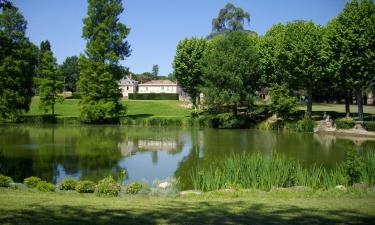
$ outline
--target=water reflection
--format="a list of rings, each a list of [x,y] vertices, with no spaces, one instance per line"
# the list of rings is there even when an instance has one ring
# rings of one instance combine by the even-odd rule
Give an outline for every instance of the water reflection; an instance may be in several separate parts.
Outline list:
[[[281,133],[241,130],[188,129],[170,128],[155,128],[112,126],[59,126],[37,127],[18,125],[1,125],[0,130],[0,172],[11,176],[17,181],[21,181],[26,177],[33,175],[52,182],[57,182],[66,177],[74,177],[82,179],[99,180],[106,176],[111,175],[117,178],[123,169],[127,169],[129,173],[129,181],[142,180],[150,182],[157,178],[162,179],[171,176],[179,177],[186,188],[190,187],[190,171],[196,168],[198,164],[209,166],[213,163],[218,163],[230,154],[240,154],[246,152],[259,152],[267,157],[275,153],[282,154],[287,157],[296,159],[306,166],[317,164],[327,167],[331,167],[344,159],[346,149],[355,148],[364,151],[375,149],[375,141],[367,139],[342,137],[337,136],[295,133]]]

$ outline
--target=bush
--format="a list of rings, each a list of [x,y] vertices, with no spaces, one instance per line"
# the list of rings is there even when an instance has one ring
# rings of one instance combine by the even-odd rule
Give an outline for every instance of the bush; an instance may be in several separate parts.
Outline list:
[[[37,187],[36,185],[37,190],[44,192],[54,192],[55,190],[55,185],[51,183],[49,183],[45,181],[40,181],[37,185]]]
[[[111,176],[106,178],[105,177],[102,181],[101,179],[96,186],[96,189],[95,189],[98,196],[107,196],[114,197],[118,196],[119,193],[121,189],[121,187]]]
[[[179,96],[178,94],[166,93],[129,93],[129,99],[136,100],[179,100]]]
[[[248,128],[250,126],[250,122],[248,118],[244,116],[235,116],[231,113],[222,113],[224,114],[219,114],[212,118],[211,120],[211,124],[213,128],[228,129]]]
[[[356,122],[351,119],[341,118],[343,119],[336,119],[334,122],[336,126],[337,129],[350,129],[354,127]]]
[[[299,132],[312,132],[314,131],[315,123],[313,120],[307,117],[304,117],[303,119],[297,122],[297,128]]]
[[[363,162],[361,157],[359,153],[355,149],[351,149],[346,152],[345,167],[347,177],[348,181],[349,184],[352,185],[359,182],[362,175],[362,162]]]
[[[94,193],[95,189],[95,183],[91,181],[78,181],[76,185],[76,191],[79,193]]]
[[[62,190],[74,190],[76,189],[77,181],[73,179],[69,178],[65,179],[59,184],[59,189]]]
[[[32,177],[25,178],[23,183],[29,188],[34,188],[36,187],[38,183],[42,181],[39,177],[31,176]]]
[[[287,84],[283,84],[281,85],[277,84],[273,84],[269,92],[269,94],[271,98],[271,111],[277,115],[277,116],[282,118],[285,119],[289,119],[290,117],[294,117],[298,110],[297,107],[297,98],[291,96]]]
[[[375,122],[370,121],[368,122],[364,122],[363,125],[364,129],[368,130],[366,131],[371,131],[375,132]]]
[[[11,177],[0,174],[0,187],[8,187],[11,185],[9,184],[13,182],[13,181]]]
[[[131,194],[133,195],[138,193],[142,188],[143,187],[141,183],[140,183],[135,182],[131,183],[126,186],[126,190],[125,190],[127,194]]]

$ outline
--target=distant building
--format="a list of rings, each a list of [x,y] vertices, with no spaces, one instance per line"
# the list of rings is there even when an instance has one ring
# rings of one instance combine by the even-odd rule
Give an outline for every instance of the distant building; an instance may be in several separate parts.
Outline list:
[[[123,97],[127,99],[129,97],[129,93],[136,93],[137,91],[138,85],[138,81],[133,80],[131,74],[130,76],[126,76],[125,78],[120,80],[119,87],[121,90]]]
[[[138,85],[138,93],[178,93],[177,83],[176,85],[176,83],[169,80],[154,80],[141,84]]]

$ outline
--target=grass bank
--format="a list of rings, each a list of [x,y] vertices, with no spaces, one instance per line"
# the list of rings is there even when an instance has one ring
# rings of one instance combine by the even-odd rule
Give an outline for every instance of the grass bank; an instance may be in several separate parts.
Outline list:
[[[375,193],[370,193],[333,191],[335,192],[295,192],[281,191],[264,193],[244,191],[232,193],[218,192],[212,192],[195,195],[171,197],[152,197],[136,196],[116,198],[104,198],[86,194],[25,192],[0,188],[0,224],[56,224],[60,225],[101,224],[307,224],[371,224],[375,219]]]

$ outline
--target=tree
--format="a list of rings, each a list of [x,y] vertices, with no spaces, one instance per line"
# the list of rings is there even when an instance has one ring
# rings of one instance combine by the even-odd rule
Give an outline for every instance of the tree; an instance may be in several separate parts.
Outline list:
[[[55,114],[55,104],[60,103],[65,99],[57,94],[61,92],[63,86],[63,82],[59,78],[59,73],[57,69],[57,64],[52,52],[48,41],[46,41],[41,43],[40,50],[41,48],[38,65],[36,72],[38,75],[36,82],[38,86],[39,98],[40,96],[39,108],[47,113],[51,109],[53,117]]]
[[[159,73],[159,67],[156,63],[156,65],[153,65],[152,68],[152,74],[156,80]]]
[[[77,83],[79,79],[79,75],[80,71],[79,72],[79,67],[78,63],[79,59],[77,56],[70,56],[72,57],[67,57],[61,66],[60,65],[61,74],[64,78],[64,83],[66,90],[73,92],[76,92],[77,90]]]
[[[375,77],[375,3],[371,0],[362,0],[359,4],[358,0],[354,0],[347,3],[343,11],[334,19],[328,24],[328,31],[325,40],[325,46],[326,58],[329,62],[330,71],[334,74],[337,81],[339,81],[343,89],[355,90],[358,108],[358,119],[363,122],[363,88],[369,84],[369,81]]]
[[[299,21],[295,21],[285,25],[277,24],[267,32],[261,44],[261,53],[263,74],[269,77],[264,79],[272,83],[277,83],[284,82],[288,83],[290,87],[296,90],[303,89],[306,91],[307,97],[307,113],[310,119],[312,115],[312,108],[313,92],[314,86],[321,78],[323,74],[323,62],[321,58],[322,48],[322,42],[324,30],[319,26],[317,26],[311,22]]]
[[[211,39],[217,36],[227,35],[231,32],[236,31],[238,32],[256,34],[254,31],[246,30],[244,27],[245,22],[250,23],[250,14],[246,12],[241,8],[238,8],[233,5],[234,4],[228,3],[224,8],[219,11],[218,17],[213,19],[212,22],[212,34],[208,35],[207,39]]]
[[[84,122],[95,123],[118,122],[119,117],[125,114],[125,108],[120,101],[121,95],[118,86],[118,82],[126,73],[125,69],[118,63],[130,55],[130,47],[127,41],[125,40],[130,31],[125,25],[119,22],[119,17],[123,10],[121,0],[88,0],[88,16],[84,19],[83,36],[87,41],[87,47],[84,55],[80,57],[79,63],[80,77],[78,84],[78,89],[81,96],[80,104],[82,105],[81,114],[81,118]]]
[[[284,119],[288,119],[296,114],[298,110],[297,105],[297,100],[295,97],[291,96],[290,91],[286,83],[282,84],[273,84],[270,89],[269,94],[271,98],[271,110],[278,116]]]
[[[199,96],[200,92],[199,89],[202,83],[202,58],[206,49],[207,43],[204,39],[193,38],[191,39],[184,39],[178,43],[176,53],[173,64],[174,72],[173,74],[177,81],[179,85],[185,92],[189,94],[191,100],[194,107],[197,107],[197,104],[199,104]]]
[[[0,117],[4,119],[9,119],[14,121],[18,120],[23,113],[28,111],[33,93],[32,89],[33,83],[33,77],[37,60],[37,47],[31,43],[25,35],[27,24],[26,20],[18,10],[18,9],[7,3],[9,1],[3,1],[1,6],[2,8],[0,15]]]
[[[208,43],[207,49],[202,59],[203,63],[202,68],[203,74],[202,79],[204,84],[202,90],[205,96],[205,100],[210,107],[226,106],[230,107],[235,115],[237,114],[237,109],[240,104],[246,104],[250,111],[252,104],[252,96],[259,87],[260,75],[259,58],[257,46],[257,36],[245,34],[238,32],[233,32],[225,36],[216,37]]]
[[[244,24],[247,20],[248,24],[250,21],[250,14],[246,12],[241,8],[236,8],[233,4],[229,3],[222,9],[221,9],[217,18],[213,19],[212,24],[212,28],[214,32],[221,32],[226,30],[235,31],[244,30]]]

